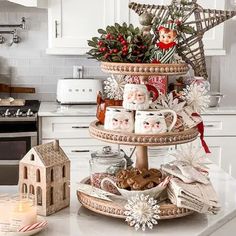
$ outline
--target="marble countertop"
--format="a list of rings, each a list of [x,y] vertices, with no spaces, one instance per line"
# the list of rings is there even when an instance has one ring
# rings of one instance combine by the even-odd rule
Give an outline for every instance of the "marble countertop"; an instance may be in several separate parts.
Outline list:
[[[39,116],[46,117],[50,116],[54,117],[61,116],[95,116],[96,114],[96,105],[60,105],[59,103],[55,102],[41,102],[40,108],[38,114]],[[220,107],[208,108],[206,112],[202,115],[236,115],[236,107],[222,107],[224,106]]]
[[[123,220],[111,218],[94,213],[81,206],[76,197],[76,185],[74,182],[71,187],[71,206],[47,218],[49,225],[46,230],[38,234],[40,236],[75,236],[79,235],[84,236],[84,235],[109,236],[121,236],[119,235],[128,236],[140,235],[177,236],[206,236],[211,234],[231,220],[236,217],[236,180],[231,177],[218,168],[217,166],[212,164],[210,167],[210,178],[218,194],[222,207],[222,209],[218,215],[204,215],[195,213],[195,214],[185,217],[177,219],[159,221],[159,224],[151,231],[147,231],[144,233],[140,231],[136,232],[133,228],[129,227]],[[16,187],[1,186],[0,189],[0,193],[17,191]]]
[[[55,117],[66,116],[95,116],[96,114],[96,110],[97,106],[95,105],[60,105],[59,103],[55,102],[41,102],[40,107],[38,114],[38,116],[48,117],[49,116]]]

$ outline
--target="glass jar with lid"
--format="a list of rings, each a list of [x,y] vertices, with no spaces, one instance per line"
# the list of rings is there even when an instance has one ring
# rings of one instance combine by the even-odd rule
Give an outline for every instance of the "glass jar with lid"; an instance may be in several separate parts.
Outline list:
[[[91,154],[91,158],[89,162],[90,164],[90,175],[91,185],[98,188],[101,188],[101,182],[103,178],[107,177],[112,179],[115,180],[115,176],[118,171],[122,169],[126,169],[127,167],[127,162],[125,158],[124,159],[124,154],[117,150],[118,151],[113,151],[111,147],[109,146],[105,146],[101,150],[94,152]]]

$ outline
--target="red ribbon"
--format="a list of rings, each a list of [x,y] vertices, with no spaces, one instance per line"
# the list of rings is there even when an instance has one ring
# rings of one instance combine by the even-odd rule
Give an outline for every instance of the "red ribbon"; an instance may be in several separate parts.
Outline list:
[[[205,141],[204,138],[204,126],[203,121],[197,125],[198,130],[200,134],[200,139],[203,147],[206,153],[209,153],[207,154],[211,153],[208,146]],[[196,113],[193,113],[192,116],[195,116],[200,117],[200,115]]]

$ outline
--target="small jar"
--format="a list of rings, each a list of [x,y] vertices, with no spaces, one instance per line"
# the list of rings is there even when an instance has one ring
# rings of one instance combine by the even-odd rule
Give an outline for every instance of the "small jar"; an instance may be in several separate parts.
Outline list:
[[[103,178],[107,177],[113,179],[111,180],[115,180],[115,176],[118,171],[122,169],[126,169],[127,167],[127,162],[125,158],[124,157],[124,153],[122,153],[118,151],[113,151],[111,147],[110,146],[106,146],[100,151],[94,152],[91,154],[91,158],[89,162],[90,164],[90,175],[91,185],[98,188],[101,188],[101,182]],[[108,186],[107,191],[111,192],[116,193],[116,191],[113,186]]]

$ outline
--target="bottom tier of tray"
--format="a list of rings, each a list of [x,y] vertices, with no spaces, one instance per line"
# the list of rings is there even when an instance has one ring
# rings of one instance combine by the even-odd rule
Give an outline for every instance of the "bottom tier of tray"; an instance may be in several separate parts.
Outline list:
[[[124,210],[125,212],[124,205],[126,204],[126,200],[118,196],[113,198],[111,202],[93,197],[79,191],[77,191],[77,196],[80,203],[86,208],[96,213],[112,217],[117,218],[125,219]],[[184,208],[179,208],[171,203],[163,202],[164,203],[160,203],[160,218],[161,220],[178,218],[186,216],[194,213],[194,212],[188,209]]]

